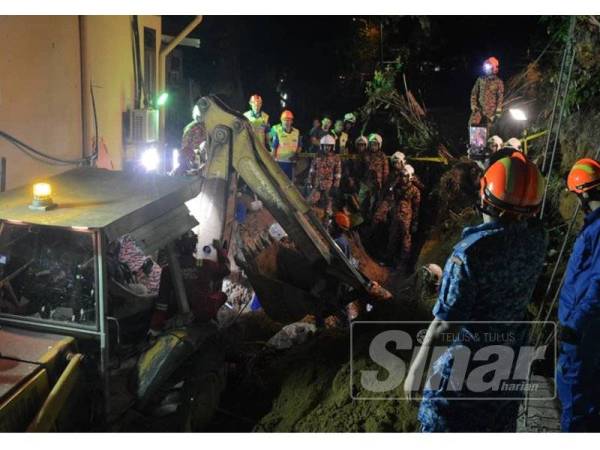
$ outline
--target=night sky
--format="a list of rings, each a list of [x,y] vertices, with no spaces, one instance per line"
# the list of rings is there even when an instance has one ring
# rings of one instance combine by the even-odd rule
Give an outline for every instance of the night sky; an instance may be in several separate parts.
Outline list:
[[[201,94],[218,93],[235,109],[245,110],[248,96],[257,92],[264,97],[264,110],[277,119],[281,108],[276,90],[280,79],[285,80],[281,87],[289,96],[289,107],[297,116],[296,125],[302,130],[308,128],[312,117],[326,113],[339,117],[364,103],[364,81],[371,77],[379,58],[379,39],[377,34],[377,59],[357,69],[357,60],[353,56],[360,24],[368,22],[379,30],[378,24],[383,21],[383,60],[392,60],[402,48],[410,48],[405,70],[409,86],[434,114],[438,120],[461,123],[468,115],[470,89],[480,72],[483,60],[492,55],[500,59],[502,77],[506,80],[535,58],[543,45],[545,29],[538,16],[427,16],[428,32],[424,32],[417,17],[397,17],[391,20],[384,17],[334,16],[206,16],[203,22],[190,36],[201,38],[201,49],[184,48],[184,72],[201,86]],[[163,33],[175,35],[191,20],[192,16],[163,16]]]

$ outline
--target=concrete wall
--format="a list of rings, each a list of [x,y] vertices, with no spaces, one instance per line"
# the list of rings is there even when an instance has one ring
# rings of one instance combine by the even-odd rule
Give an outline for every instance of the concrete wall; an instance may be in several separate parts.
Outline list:
[[[115,169],[121,168],[126,149],[124,140],[123,113],[134,106],[134,73],[131,16],[0,16],[0,129],[45,152],[64,159],[77,159],[92,152],[95,135],[90,89],[90,81],[94,86],[99,135]],[[7,157],[7,189],[29,183],[37,178],[54,174],[70,168],[66,166],[50,166],[29,158],[0,138],[0,156]],[[157,62],[161,35],[161,16],[138,16],[140,41],[143,52],[143,26],[156,30]]]
[[[59,16],[50,18],[39,16],[0,16],[0,129],[28,144],[62,159],[76,159],[82,156],[81,98],[78,18],[74,16]],[[7,158],[7,188],[29,183],[36,178],[64,170],[64,166],[48,166],[28,157],[4,140],[0,138],[0,156]]]
[[[87,154],[91,153],[95,133],[89,88],[91,82],[93,86],[97,110],[99,135],[103,140],[115,169],[121,169],[126,150],[131,150],[124,142],[123,114],[134,106],[134,64],[131,16],[83,16],[82,20],[83,40],[82,39],[83,77],[85,89],[83,100],[84,110],[84,139]],[[138,22],[141,52],[143,51],[143,27],[153,28],[157,31],[156,58],[158,62],[158,52],[160,48],[161,20],[160,16],[138,16]],[[141,61],[143,66],[144,59],[141,53]],[[155,73],[155,80],[159,79]]]

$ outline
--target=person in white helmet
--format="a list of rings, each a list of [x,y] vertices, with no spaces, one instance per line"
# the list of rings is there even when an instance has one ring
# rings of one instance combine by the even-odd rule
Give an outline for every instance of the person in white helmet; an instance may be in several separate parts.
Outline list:
[[[369,149],[367,171],[367,177],[373,186],[374,190],[379,191],[383,188],[383,184],[389,174],[389,164],[386,155],[383,153],[382,148],[383,138],[378,134],[374,133],[368,136]]]
[[[361,207],[363,217],[367,218],[371,217],[371,214],[379,199],[382,198],[384,183],[387,179],[389,174],[389,162],[387,156],[383,153],[382,148],[383,139],[379,134],[373,133],[368,136],[368,150],[365,156],[365,171],[359,192],[359,200]]]
[[[358,137],[358,132],[356,128],[357,119],[355,114],[350,112],[345,114],[343,121],[344,127],[344,131],[348,136],[348,150],[351,154],[354,149],[355,142]]]
[[[410,180],[419,190],[419,191],[423,192],[425,188],[424,184],[421,181],[417,175],[413,166],[409,164],[405,164],[405,170],[408,172]]]
[[[401,181],[403,173],[406,163],[406,159],[405,154],[397,150],[390,158],[390,170],[388,176],[384,182],[384,191],[386,192],[392,189],[397,184]]]
[[[421,194],[419,190],[413,183],[411,172],[414,176],[414,169],[408,165],[402,169],[401,181],[392,187],[376,210],[372,222],[372,233],[389,219],[390,226],[385,253],[385,258],[388,263],[397,264],[399,269],[407,271],[412,249],[412,235],[417,232]]]
[[[501,149],[503,145],[503,141],[502,140],[499,136],[495,135],[491,137],[490,137],[487,142],[488,149],[492,154],[496,152]]]
[[[335,152],[335,140],[332,135],[327,134],[321,138],[319,152],[312,162],[309,172],[307,187],[310,192],[309,197],[309,202],[313,205],[324,204],[327,216],[332,217],[333,213],[333,198],[338,195],[342,174],[342,166],[340,157]]]
[[[521,141],[517,138],[513,137],[509,139],[504,143],[503,148],[512,148],[516,150],[521,151]]]

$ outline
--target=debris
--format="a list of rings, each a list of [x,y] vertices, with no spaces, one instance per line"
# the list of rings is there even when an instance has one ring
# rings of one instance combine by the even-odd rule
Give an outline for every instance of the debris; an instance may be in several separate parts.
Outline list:
[[[300,322],[295,322],[284,327],[268,341],[268,344],[278,349],[286,349],[298,344],[305,342],[310,336],[316,332],[316,326],[314,323]]]

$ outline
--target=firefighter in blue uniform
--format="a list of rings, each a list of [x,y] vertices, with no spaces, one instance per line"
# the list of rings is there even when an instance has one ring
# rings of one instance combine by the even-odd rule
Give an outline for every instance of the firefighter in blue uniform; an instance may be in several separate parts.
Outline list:
[[[409,399],[420,388],[420,375],[425,367],[430,350],[439,344],[448,347],[441,357],[434,362],[432,375],[424,389],[418,417],[423,432],[449,431],[454,432],[515,431],[519,404],[514,392],[509,396],[498,390],[483,393],[482,399],[472,399],[476,394],[463,388],[456,389],[451,375],[459,346],[467,347],[473,354],[486,344],[466,337],[482,331],[495,331],[499,329],[511,339],[506,342],[515,352],[525,341],[528,332],[520,326],[506,322],[524,320],[537,278],[542,271],[546,244],[545,235],[540,223],[532,218],[540,207],[543,193],[543,179],[537,167],[522,154],[517,152],[492,164],[481,179],[480,201],[479,208],[483,215],[483,224],[464,229],[462,240],[456,245],[446,264],[439,296],[433,310],[434,318],[405,379],[404,389]],[[499,320],[502,324],[459,324],[451,322],[470,322]],[[455,337],[449,342],[439,342],[451,335]],[[436,378],[441,381],[436,388],[431,381]]]
[[[600,431],[600,163],[592,159],[583,159],[576,162],[569,173],[567,184],[569,190],[577,195],[586,214],[584,226],[573,247],[559,299],[559,334],[560,348],[556,379],[559,398],[562,404],[561,427],[563,431],[583,432],[588,431]]]

